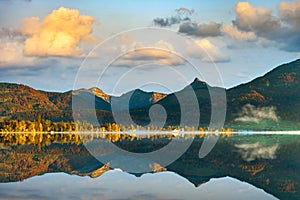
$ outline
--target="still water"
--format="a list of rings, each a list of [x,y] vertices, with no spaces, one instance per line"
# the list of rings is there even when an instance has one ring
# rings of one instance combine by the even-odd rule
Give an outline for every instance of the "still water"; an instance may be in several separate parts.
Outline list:
[[[203,136],[194,136],[190,147],[175,161],[167,166],[161,166],[159,162],[152,166],[152,172],[139,173],[127,172],[121,169],[111,167],[110,162],[101,164],[86,148],[84,144],[100,139],[94,136],[89,137],[88,141],[82,142],[83,138],[73,134],[22,134],[2,134],[0,146],[0,199],[106,199],[124,200],[131,199],[136,200],[211,199],[300,199],[300,135],[259,135],[255,134],[237,135],[225,135],[220,137],[216,145],[206,157],[200,159],[198,153],[203,141]],[[164,136],[138,138],[134,137],[118,135],[102,138],[106,143],[111,143],[127,151],[139,153],[158,150],[169,144],[171,140],[186,141],[188,138]],[[102,151],[102,155],[112,154],[112,151]]]

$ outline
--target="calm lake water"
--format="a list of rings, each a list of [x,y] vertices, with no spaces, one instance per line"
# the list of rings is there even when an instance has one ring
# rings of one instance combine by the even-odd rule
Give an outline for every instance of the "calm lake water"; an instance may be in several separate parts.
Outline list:
[[[202,135],[192,138],[170,137],[172,136],[132,137],[125,135],[110,135],[104,138],[94,136],[82,137],[72,134],[1,134],[0,147],[0,199],[101,199],[105,200],[114,199],[123,200],[132,199],[136,200],[211,199],[300,199],[300,135],[259,135],[255,134],[239,135],[222,135],[210,153],[205,158],[199,159],[199,150],[204,140]],[[112,143],[119,148],[137,154],[156,151],[165,147],[173,140],[184,144],[188,140],[192,141],[188,149],[177,159],[166,167],[156,162],[150,165],[151,171],[142,173],[129,172],[122,169],[112,167],[117,155],[109,149],[103,148],[99,154],[109,162],[104,163],[94,154],[87,150],[86,145],[101,139],[103,145]],[[129,165],[136,164],[132,157],[123,156],[121,160]],[[137,156],[137,160],[143,158]]]

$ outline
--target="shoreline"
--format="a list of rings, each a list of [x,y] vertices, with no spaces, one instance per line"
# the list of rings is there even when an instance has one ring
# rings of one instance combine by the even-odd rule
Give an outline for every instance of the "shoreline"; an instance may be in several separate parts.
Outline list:
[[[76,134],[80,135],[89,134],[119,134],[134,135],[138,136],[149,135],[173,135],[177,136],[186,135],[202,135],[200,134],[209,135],[216,135],[216,136],[224,134],[241,135],[300,135],[300,130],[294,131],[234,131],[230,132],[214,131],[216,132],[210,131],[202,131],[204,132],[196,131],[148,131],[138,130],[136,131],[130,131],[110,132],[95,132],[91,131],[69,132],[29,132],[31,131],[25,132],[0,132],[0,134],[25,134],[23,133],[32,134]]]

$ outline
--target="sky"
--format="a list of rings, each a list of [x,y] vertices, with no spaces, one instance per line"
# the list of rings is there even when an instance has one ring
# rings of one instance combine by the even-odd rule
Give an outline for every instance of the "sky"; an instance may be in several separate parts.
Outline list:
[[[232,0],[223,1],[184,0],[148,1],[128,0],[118,1],[114,0],[106,1],[84,1],[4,0],[0,0],[0,82],[8,82],[24,84],[41,90],[52,91],[65,91],[81,88],[98,87],[108,94],[120,94],[136,88],[141,88],[148,91],[159,91],[169,93],[179,90],[191,82],[197,77],[211,85],[229,88],[249,81],[268,72],[279,65],[298,59],[300,55],[300,0],[283,0],[261,1],[256,0],[244,2]]]

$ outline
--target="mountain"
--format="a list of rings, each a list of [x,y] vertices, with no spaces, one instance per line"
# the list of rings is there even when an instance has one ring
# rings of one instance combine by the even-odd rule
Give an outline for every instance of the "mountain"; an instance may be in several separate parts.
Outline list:
[[[187,86],[182,90],[169,95],[163,99],[156,103],[163,106],[166,110],[168,114],[168,118],[167,125],[173,125],[175,121],[175,123],[180,123],[181,112],[181,106],[187,106],[185,107],[191,106],[192,101],[187,101],[183,100],[179,101],[177,97],[190,98],[191,94],[191,88],[196,96],[198,103],[200,111],[200,126],[208,126],[211,116],[211,101],[209,92],[214,91],[215,95],[220,91],[224,91],[224,89],[209,86],[208,84],[196,78],[189,86]],[[189,113],[191,118],[198,117],[193,115],[193,113]]]
[[[226,90],[227,102],[226,121],[225,126],[233,127],[237,129],[264,130],[298,130],[300,126],[300,60],[296,60],[296,61],[286,64],[277,67],[263,76],[259,77],[248,83],[240,85],[230,89]],[[200,112],[200,126],[208,126],[211,115],[211,107],[210,92],[212,91],[218,95],[218,93],[224,91],[222,88],[212,87],[197,78],[189,85],[194,89],[199,104]],[[180,91],[169,95],[156,103],[165,107],[168,115],[167,125],[179,124],[181,114],[180,105],[176,97],[178,94],[187,93],[188,89],[188,86]],[[221,101],[216,104],[221,105]]]
[[[128,105],[122,105],[126,99],[129,99],[129,108],[130,109],[144,108],[145,107],[150,106],[156,103],[160,100],[166,97],[168,95],[164,94],[155,92],[146,92],[142,90],[138,89],[136,89],[136,90],[125,93],[120,96],[112,96],[111,99],[111,104],[112,102],[120,108],[118,109],[126,109],[128,106]]]
[[[5,118],[16,119],[30,120],[34,120],[40,118],[47,119],[53,121],[72,121],[72,92],[76,96],[79,92],[83,98],[81,103],[85,103],[85,98],[90,98],[95,97],[96,107],[101,113],[105,113],[110,111],[110,105],[104,95],[100,96],[100,92],[94,89],[86,90],[69,91],[64,93],[39,91],[27,86],[19,84],[5,83],[0,83],[0,104],[1,106],[0,111],[0,115]]]
[[[74,95],[82,93],[87,93],[97,97],[100,98],[108,103],[110,103],[110,95],[105,94],[103,91],[98,88],[94,87],[90,89],[81,89],[73,91],[73,93]]]
[[[111,104],[117,107],[117,111],[121,111],[125,110],[129,107],[131,116],[136,123],[143,125],[150,123],[149,110],[152,105],[160,105],[164,107],[167,114],[167,120],[166,125],[180,125],[181,109],[180,104],[188,103],[188,101],[182,102],[178,102],[178,96],[182,96],[187,100],[191,99],[190,90],[192,88],[196,95],[200,111],[200,126],[208,126],[211,116],[211,107],[210,92],[212,89],[216,95],[225,89],[210,86],[197,78],[182,90],[168,95],[154,92],[146,92],[139,89],[134,90],[117,97],[108,95],[98,88],[82,89],[63,93],[39,91],[27,86],[8,83],[0,83],[1,98],[0,105],[0,116],[15,119],[28,119],[33,120],[40,117],[56,121],[72,121],[72,94],[81,98],[79,102],[83,105],[87,104],[86,99],[95,98],[95,105],[100,123],[113,121],[111,110]],[[259,77],[248,83],[226,90],[227,98],[227,108],[226,125],[237,127],[241,126],[248,129],[255,127],[263,129],[270,128],[296,129],[300,128],[300,59],[296,61],[282,65],[274,69],[263,76]],[[129,105],[123,103],[127,98]],[[222,105],[222,100],[215,105]],[[191,115],[197,113],[191,112]],[[101,116],[106,116],[105,119]]]
[[[33,120],[40,118],[48,119],[54,121],[72,121],[72,96],[78,97],[81,108],[88,103],[91,98],[95,100],[95,106],[99,121],[104,122],[109,122],[113,120],[111,114],[111,98],[113,98],[115,103],[121,102],[123,98],[131,97],[130,102],[130,110],[152,105],[166,96],[167,95],[155,92],[145,92],[141,90],[137,90],[123,94],[122,96],[117,97],[113,97],[104,93],[103,91],[98,88],[84,89],[69,91],[63,93],[57,92],[49,92],[36,90],[30,87],[21,84],[5,83],[0,83],[0,106],[1,104],[0,115],[4,118],[16,119]],[[108,116],[103,118],[103,115]]]
[[[49,99],[47,94],[42,92],[37,91],[30,87],[22,85],[6,83],[0,83],[0,99],[1,97],[0,106],[0,114],[3,116],[9,116],[21,112],[30,112],[33,110],[38,112],[51,111],[57,111],[58,109],[57,105]]]
[[[233,122],[240,114],[245,106],[250,104],[260,109],[253,110],[248,106],[249,110],[253,116],[255,112],[257,113],[256,117],[261,117],[275,121],[282,126],[285,126],[283,122],[293,122],[293,124],[287,123],[286,126],[290,126],[297,125],[299,129],[300,115],[300,59],[287,64],[284,64],[274,69],[263,76],[257,78],[250,82],[227,90],[228,111],[227,122]]]

